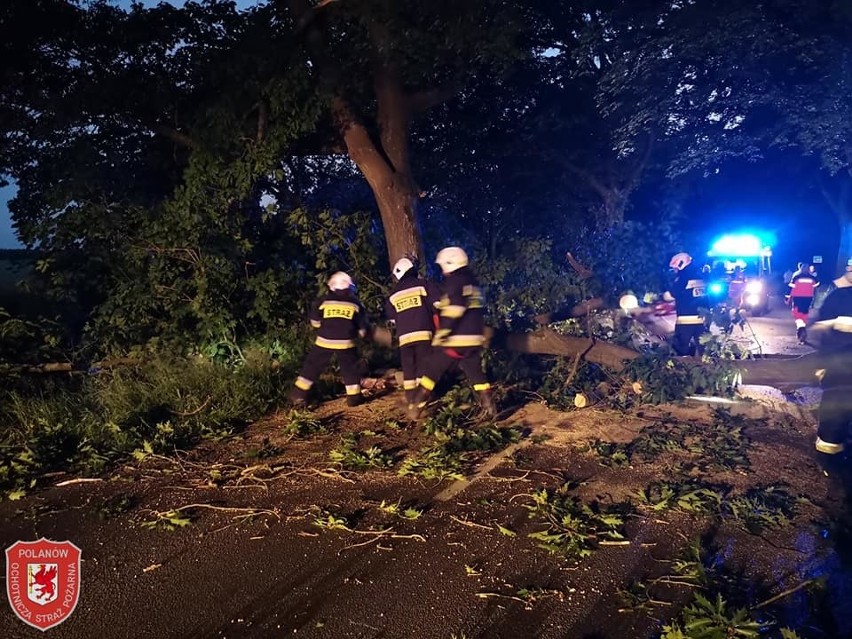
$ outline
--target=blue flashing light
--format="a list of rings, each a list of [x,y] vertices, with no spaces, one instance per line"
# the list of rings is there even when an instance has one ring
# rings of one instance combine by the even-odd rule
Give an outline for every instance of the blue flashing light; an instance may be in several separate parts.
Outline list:
[[[721,283],[715,282],[710,285],[710,292],[713,294],[717,295],[722,293],[723,291],[723,287]]]
[[[730,234],[724,235],[717,239],[708,253],[709,256],[753,257],[764,255],[771,254],[771,249],[767,246],[765,241],[755,234],[744,233],[742,234]]]

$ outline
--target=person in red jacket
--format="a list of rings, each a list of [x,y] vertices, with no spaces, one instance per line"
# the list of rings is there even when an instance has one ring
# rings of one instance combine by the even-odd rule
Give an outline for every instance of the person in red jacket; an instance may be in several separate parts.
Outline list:
[[[807,340],[807,327],[808,315],[813,304],[816,290],[819,285],[819,281],[814,273],[808,269],[800,268],[794,275],[789,284],[790,291],[785,300],[791,307],[797,330],[797,337],[800,344],[805,344]]]

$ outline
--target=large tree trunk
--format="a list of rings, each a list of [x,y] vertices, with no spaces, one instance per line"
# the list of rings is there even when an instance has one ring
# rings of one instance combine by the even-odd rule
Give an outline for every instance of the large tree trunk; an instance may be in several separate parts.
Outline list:
[[[408,166],[408,115],[401,107],[384,110],[380,119],[383,145],[376,144],[362,123],[353,117],[348,105],[341,97],[334,100],[334,115],[350,156],[366,179],[374,195],[382,219],[391,267],[398,259],[407,255],[422,257],[422,243],[417,222],[417,191]]]
[[[376,108],[375,120],[365,124],[364,113],[351,105],[345,92],[340,69],[331,57],[322,24],[317,18],[317,10],[330,4],[326,1],[314,5],[307,0],[287,0],[297,22],[297,33],[303,33],[308,46],[314,56],[325,82],[336,91],[331,105],[334,122],[344,142],[350,157],[365,177],[375,197],[384,228],[390,265],[406,255],[423,258],[422,242],[417,221],[417,205],[419,190],[413,178],[409,158],[410,150],[409,131],[411,118],[414,113],[425,110],[450,98],[454,92],[439,88],[412,95],[405,91],[397,64],[393,58],[389,44],[390,38],[385,26],[365,16],[375,48],[378,54],[373,73]]]
[[[840,239],[835,276],[843,273],[850,259],[852,259],[852,211],[846,211],[844,216],[838,216],[838,222],[840,226]]]
[[[823,179],[820,184],[823,196],[834,214],[839,228],[839,242],[835,272],[830,275],[832,279],[844,272],[848,260],[852,258],[852,172],[842,172],[829,181]]]
[[[373,191],[376,198],[384,229],[390,264],[392,265],[399,259],[408,255],[424,259],[422,244],[418,226],[418,218],[417,211],[418,195],[405,185],[399,183],[409,180],[402,180],[395,176],[391,184],[387,187],[374,187]]]

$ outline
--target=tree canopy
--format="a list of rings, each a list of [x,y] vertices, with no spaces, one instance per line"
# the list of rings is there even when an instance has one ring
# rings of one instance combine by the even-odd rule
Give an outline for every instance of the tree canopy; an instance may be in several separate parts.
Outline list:
[[[41,281],[77,309],[79,327],[117,347],[163,339],[267,331],[299,318],[312,288],[330,269],[343,268],[362,274],[367,298],[379,300],[387,265],[405,254],[424,256],[449,241],[460,242],[494,261],[518,258],[517,251],[545,251],[558,261],[568,248],[608,275],[608,290],[659,286],[667,251],[684,247],[667,231],[655,240],[631,216],[652,220],[658,230],[668,228],[667,210],[649,212],[636,195],[641,188],[662,192],[675,175],[695,180],[735,157],[758,161],[778,149],[820,159],[819,170],[810,169],[843,229],[840,256],[852,255],[852,156],[850,150],[850,11],[843,2],[696,0],[665,2],[505,0],[465,3],[382,0],[273,0],[241,12],[228,0],[120,9],[105,1],[11,0],[0,7],[4,64],[0,100],[0,172],[16,180],[19,191],[11,205],[15,226],[25,244],[42,249]]]

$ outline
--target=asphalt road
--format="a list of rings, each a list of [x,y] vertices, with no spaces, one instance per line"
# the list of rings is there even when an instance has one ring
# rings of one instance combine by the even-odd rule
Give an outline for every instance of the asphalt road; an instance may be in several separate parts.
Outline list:
[[[755,355],[784,356],[795,357],[815,352],[811,345],[799,345],[796,335],[796,328],[789,309],[780,298],[772,298],[770,306],[770,312],[766,315],[758,317],[749,317],[741,332],[737,327],[732,336]],[[664,327],[666,331],[673,332],[674,328],[675,315],[656,318],[656,323]]]

